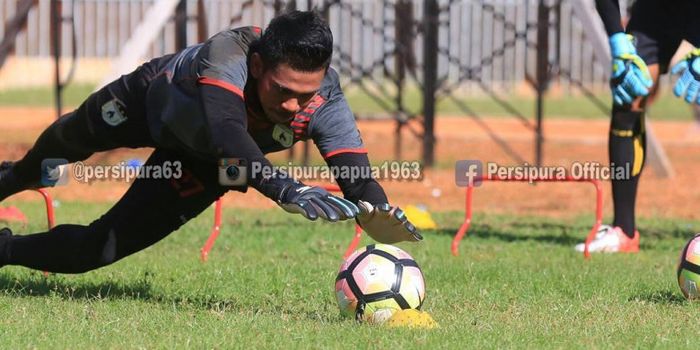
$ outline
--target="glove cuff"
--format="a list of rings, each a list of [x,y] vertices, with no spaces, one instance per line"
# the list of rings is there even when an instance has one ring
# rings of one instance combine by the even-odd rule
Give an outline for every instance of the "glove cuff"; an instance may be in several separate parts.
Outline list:
[[[301,184],[287,174],[281,171],[277,171],[271,176],[263,179],[254,187],[260,192],[267,197],[278,203],[281,203],[283,198],[290,188],[294,188],[300,186]]]
[[[686,55],[686,59],[688,60],[688,65],[694,73],[700,73],[700,48],[696,49],[694,49]]]
[[[636,50],[633,43],[634,37],[630,35],[621,32],[611,35],[609,41],[611,52],[611,57],[619,57],[625,54],[636,54]]]

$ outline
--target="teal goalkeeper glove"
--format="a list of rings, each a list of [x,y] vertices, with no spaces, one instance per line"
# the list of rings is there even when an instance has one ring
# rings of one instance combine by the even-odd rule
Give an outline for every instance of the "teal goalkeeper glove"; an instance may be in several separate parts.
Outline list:
[[[633,36],[622,33],[616,33],[609,38],[612,58],[612,74],[610,82],[614,103],[618,105],[631,104],[636,97],[648,95],[649,91],[653,83],[652,79],[646,64],[640,56],[639,57],[633,44]]]
[[[685,96],[685,101],[689,103],[695,103],[700,104],[700,96],[697,95],[700,90],[700,49],[694,49],[680,62],[675,65],[672,69],[672,74],[681,74],[674,87],[674,94],[679,97]]]

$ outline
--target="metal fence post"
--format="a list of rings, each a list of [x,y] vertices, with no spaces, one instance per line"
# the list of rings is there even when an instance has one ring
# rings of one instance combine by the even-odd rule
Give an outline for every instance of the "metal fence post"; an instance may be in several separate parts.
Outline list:
[[[434,165],[434,148],[435,144],[434,125],[436,99],[435,95],[438,87],[437,76],[438,52],[438,26],[439,8],[437,0],[424,0],[424,7],[423,30],[424,36],[423,41],[424,45],[423,50],[424,77],[423,90],[423,114],[424,120],[423,143],[423,162],[424,166],[430,167]]]
[[[549,64],[548,60],[549,46],[549,7],[545,5],[545,0],[539,0],[538,8],[537,35],[536,74],[536,89],[537,93],[536,112],[536,129],[535,166],[541,166],[543,159],[543,145],[544,139],[542,126],[544,110],[544,96],[548,87],[549,79]]]
[[[50,4],[50,10],[51,50],[54,61],[55,104],[57,119],[62,115],[62,103],[63,85],[61,81],[60,60],[61,62],[61,36],[62,12],[62,4],[57,0],[52,0]]]
[[[183,49],[187,47],[187,0],[180,0],[175,10],[175,14],[174,18],[175,22],[175,46],[178,51]]]
[[[204,0],[197,0],[197,13],[196,17],[197,21],[197,42],[203,42],[207,40],[209,35],[208,32],[208,25],[206,9],[204,5]]]

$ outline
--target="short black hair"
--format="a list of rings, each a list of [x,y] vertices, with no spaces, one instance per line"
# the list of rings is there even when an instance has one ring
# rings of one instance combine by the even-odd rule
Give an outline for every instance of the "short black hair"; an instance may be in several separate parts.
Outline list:
[[[257,52],[261,57],[266,69],[276,68],[279,64],[286,63],[293,69],[308,72],[326,69],[330,66],[333,47],[333,39],[331,31],[328,25],[316,11],[292,11],[273,18],[259,40],[252,44],[251,52]]]

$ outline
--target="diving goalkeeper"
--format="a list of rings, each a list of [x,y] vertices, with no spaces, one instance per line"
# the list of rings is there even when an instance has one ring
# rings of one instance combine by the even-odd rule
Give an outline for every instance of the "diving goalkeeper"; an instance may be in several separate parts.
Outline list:
[[[61,117],[44,131],[26,155],[16,162],[4,162],[0,168],[0,200],[20,191],[42,186],[42,160],[61,157],[71,162],[84,160],[94,153],[121,147],[155,147],[145,166],[179,162],[183,175],[176,179],[137,179],[119,201],[105,214],[88,225],[59,225],[47,232],[16,236],[7,228],[0,231],[0,265],[18,265],[57,273],[80,273],[108,265],[156,243],[199,214],[229,190],[245,191],[251,186],[290,213],[298,213],[311,220],[322,219],[332,221],[355,219],[370,236],[380,242],[418,241],[422,238],[400,209],[390,205],[381,186],[373,178],[337,179],[345,198],[333,196],[321,188],[307,186],[276,171],[253,173],[252,168],[273,169],[265,154],[290,148],[296,141],[312,139],[330,167],[369,167],[369,161],[352,114],[341,90],[337,73],[330,67],[333,39],[329,27],[317,13],[294,11],[274,18],[264,32],[255,26],[221,31],[205,42],[150,61],[92,94],[78,109]],[[225,161],[224,182],[220,181],[221,161],[236,158],[230,165]]]

